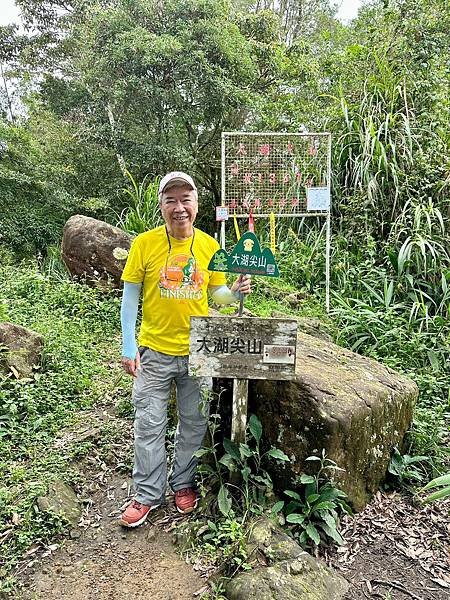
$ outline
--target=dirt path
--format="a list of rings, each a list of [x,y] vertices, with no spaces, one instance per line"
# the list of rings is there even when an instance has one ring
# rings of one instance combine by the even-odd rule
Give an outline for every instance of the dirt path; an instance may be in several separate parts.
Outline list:
[[[204,586],[205,582],[176,552],[171,535],[167,529],[180,518],[170,504],[152,513],[151,520],[138,529],[126,530],[117,523],[117,508],[126,500],[128,487],[126,478],[115,476],[105,487],[105,494],[100,492],[94,495],[92,504],[85,510],[80,528],[72,533],[74,538],[63,541],[60,547],[36,564],[36,569],[26,575],[19,597],[24,600],[116,600],[120,599],[191,600],[195,592]]]

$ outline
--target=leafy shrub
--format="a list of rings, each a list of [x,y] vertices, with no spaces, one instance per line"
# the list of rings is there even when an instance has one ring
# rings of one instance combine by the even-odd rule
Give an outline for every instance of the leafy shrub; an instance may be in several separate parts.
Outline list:
[[[221,457],[218,456],[219,444],[214,440],[218,429],[217,421],[221,416],[217,414],[211,415],[212,423],[212,438],[213,442],[211,446],[200,450],[196,454],[197,458],[212,456],[215,468],[206,463],[199,466],[200,472],[208,477],[208,486],[219,486],[217,497],[218,509],[223,516],[227,517],[232,513],[233,507],[239,512],[260,514],[273,492],[273,485],[269,475],[263,466],[264,460],[271,458],[282,462],[289,461],[287,455],[277,448],[272,448],[262,454],[260,445],[262,433],[262,426],[258,418],[254,414],[250,417],[247,428],[247,438],[245,443],[237,443],[225,438],[222,445],[225,451]],[[232,480],[238,472],[243,481],[237,485],[226,481],[226,474],[230,475]]]
[[[290,526],[291,533],[303,547],[310,547],[312,542],[316,546],[330,539],[341,545],[343,540],[337,529],[341,512],[351,514],[351,510],[345,501],[346,494],[334,486],[325,473],[331,471],[341,470],[334,461],[327,458],[324,451],[321,457],[313,456],[308,457],[306,461],[315,461],[319,463],[317,472],[314,476],[302,474],[297,481],[304,487],[300,492],[287,490],[283,493],[290,498],[289,502],[281,500],[274,505],[272,512],[277,513],[282,510],[286,516],[286,521]]]
[[[412,483],[420,483],[426,478],[427,472],[424,463],[429,463],[431,459],[427,456],[421,456],[419,455],[411,456],[407,454],[401,454],[397,448],[395,448],[388,467],[388,471],[397,481],[399,485],[407,487]]]

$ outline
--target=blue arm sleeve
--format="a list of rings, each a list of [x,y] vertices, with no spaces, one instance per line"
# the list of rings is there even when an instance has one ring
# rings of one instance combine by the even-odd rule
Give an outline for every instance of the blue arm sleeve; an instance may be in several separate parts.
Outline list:
[[[136,283],[124,282],[123,294],[121,308],[122,345],[122,356],[131,359],[135,358],[137,350],[137,346],[135,336],[136,323],[140,293],[142,285],[141,283]]]

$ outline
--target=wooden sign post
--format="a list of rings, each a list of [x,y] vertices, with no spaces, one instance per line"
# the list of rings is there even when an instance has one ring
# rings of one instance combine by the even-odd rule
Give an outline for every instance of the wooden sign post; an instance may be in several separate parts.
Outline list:
[[[297,321],[293,319],[282,319],[233,316],[219,317],[191,317],[189,374],[196,376],[234,378],[233,393],[232,424],[231,439],[237,443],[245,442],[245,434],[247,422],[248,379],[290,380],[294,378],[295,374],[297,327]]]
[[[248,386],[248,379],[292,379],[295,373],[297,322],[291,319],[265,319],[242,317],[243,296],[241,296],[239,316],[229,317],[191,317],[189,374],[198,376],[234,378],[231,440],[238,444],[245,442],[247,420]],[[279,277],[279,272],[273,252],[268,248],[262,248],[253,231],[248,231],[241,236],[230,254],[223,248],[215,252],[207,269],[214,271],[274,277]],[[240,475],[236,472],[231,481],[237,486]]]

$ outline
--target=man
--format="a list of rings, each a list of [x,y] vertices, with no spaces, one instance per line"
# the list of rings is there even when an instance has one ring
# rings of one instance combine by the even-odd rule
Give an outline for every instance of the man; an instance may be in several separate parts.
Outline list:
[[[181,172],[171,172],[162,179],[159,188],[159,204],[165,225],[139,235],[133,242],[123,274],[124,287],[121,314],[123,340],[122,365],[125,371],[134,377],[133,402],[135,408],[134,441],[135,458],[133,476],[136,495],[121,517],[120,523],[127,527],[137,527],[145,521],[149,513],[164,501],[167,475],[165,440],[167,408],[172,382],[176,383],[179,420],[175,440],[174,462],[169,482],[174,494],[177,511],[188,514],[196,508],[197,500],[194,484],[196,460],[193,455],[201,446],[207,425],[207,410],[200,410],[202,381],[188,375],[189,333],[191,315],[203,316],[208,314],[208,290],[216,303],[225,304],[237,301],[241,294],[250,294],[250,277],[242,276],[235,281],[230,290],[227,286],[224,273],[208,271],[209,260],[220,246],[212,237],[193,227],[198,210],[198,197],[196,185],[190,176]],[[143,285],[142,316],[138,351],[135,340],[135,330],[139,299]]]

